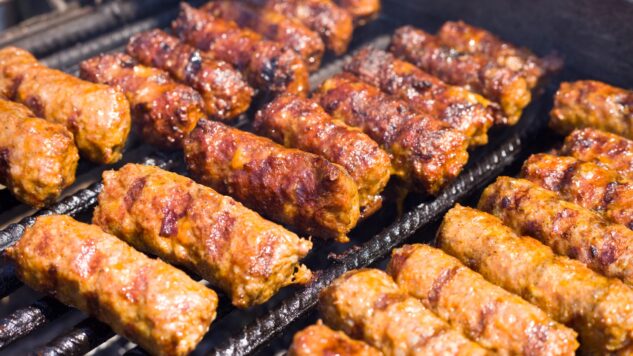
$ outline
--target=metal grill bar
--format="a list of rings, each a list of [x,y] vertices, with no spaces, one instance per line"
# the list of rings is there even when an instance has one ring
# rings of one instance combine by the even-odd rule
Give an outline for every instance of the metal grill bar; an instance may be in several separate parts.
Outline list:
[[[109,339],[115,335],[108,326],[92,318],[88,318],[75,326],[70,332],[55,339],[43,347],[35,351],[34,354],[42,356],[67,355],[65,356],[83,355]]]
[[[43,326],[47,323],[56,319],[60,316],[69,311],[68,307],[51,297],[45,297],[27,307],[18,309],[4,318],[0,320],[0,348],[5,347],[12,342],[27,335]]]

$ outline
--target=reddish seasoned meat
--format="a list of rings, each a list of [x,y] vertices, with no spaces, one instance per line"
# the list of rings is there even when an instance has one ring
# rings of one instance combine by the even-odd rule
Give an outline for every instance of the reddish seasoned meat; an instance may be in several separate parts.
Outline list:
[[[293,342],[288,351],[288,356],[380,356],[383,354],[376,349],[361,341],[352,339],[342,332],[333,330],[319,322],[317,324],[309,326],[294,335]]]
[[[370,21],[378,17],[381,9],[381,0],[335,0],[335,3],[352,14],[355,26],[360,26],[365,24]]]

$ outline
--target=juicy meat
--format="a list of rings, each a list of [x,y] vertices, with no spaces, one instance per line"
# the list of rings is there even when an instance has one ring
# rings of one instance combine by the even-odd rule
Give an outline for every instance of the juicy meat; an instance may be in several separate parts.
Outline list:
[[[351,126],[358,127],[378,143],[391,154],[394,173],[400,177],[413,189],[435,195],[459,174],[468,159],[467,147],[468,143],[465,137],[441,121],[413,112],[406,103],[383,93],[378,88],[360,81],[352,75],[346,73],[337,75],[325,81],[316,95],[321,106],[336,119],[344,122]]]
[[[304,95],[309,91],[308,70],[306,65],[298,54],[277,42],[265,40],[257,33],[247,29],[242,29],[234,22],[217,18],[206,12],[194,8],[182,2],[179,16],[172,24],[173,31],[183,40],[203,51],[207,51],[213,57],[227,62],[244,72],[250,84],[257,89],[275,94],[289,92]]]
[[[74,136],[75,142],[82,156],[98,163],[110,164],[119,160],[130,130],[131,122],[129,105],[124,95],[113,88],[105,85],[90,83],[63,72],[49,68],[40,63],[27,51],[12,46],[0,50],[0,74],[10,82],[12,87],[11,98],[29,107],[36,116],[65,126]]]
[[[592,162],[583,162],[571,157],[563,157],[546,154],[537,154],[532,156],[523,164],[522,177],[556,193],[563,199],[600,213],[610,221],[622,224],[633,230],[633,181],[621,178],[617,173]]]
[[[389,94],[394,95],[405,101],[418,113],[440,119],[465,135],[469,140],[470,146],[482,145],[488,142],[487,132],[495,120],[496,105],[479,95],[471,92],[461,87],[447,85],[436,77],[426,73],[410,63],[397,59],[390,53],[381,50],[370,48],[364,48],[356,53],[349,62],[345,65],[344,69],[366,82],[379,88]]]
[[[196,129],[189,135],[184,145],[185,157],[189,170],[198,181],[215,189],[221,193],[230,195],[248,207],[275,221],[291,226],[302,233],[325,238],[333,238],[343,242],[347,241],[346,235],[356,224],[360,215],[358,189],[353,179],[342,167],[332,163],[319,156],[299,150],[286,148],[268,139],[215,122],[201,120]]]
[[[524,355],[528,356],[547,355],[574,355],[579,345],[574,331],[554,321],[542,310],[519,297],[487,281],[479,274],[466,267],[457,259],[444,253],[440,250],[423,244],[405,246],[394,251],[388,267],[388,272],[402,289],[421,301],[430,310],[472,339],[502,355]]]
[[[188,355],[207,332],[210,323],[215,318],[218,299],[213,291],[194,281],[185,273],[157,259],[151,259],[115,237],[104,232],[98,227],[78,222],[67,216],[50,215],[38,217],[33,226],[27,229],[17,244],[5,251],[9,258],[15,262],[19,278],[35,290],[52,294],[61,301],[92,315],[109,325],[114,331],[138,344],[153,355]]]
[[[578,205],[559,199],[556,193],[546,190],[527,180],[501,177],[484,191],[479,202],[479,208],[498,217],[507,225],[519,233],[534,237],[550,247],[557,253],[581,261],[594,270],[607,276],[619,278],[633,287],[633,232],[623,225],[610,223],[599,215]]]
[[[359,191],[360,204],[363,216],[367,216],[381,207],[382,198],[380,194],[388,182],[391,171],[391,166],[388,154],[380,148],[378,144],[363,133],[340,122],[333,119],[314,101],[292,95],[285,95],[279,97],[257,113],[253,126],[257,132],[272,139],[278,143],[319,155],[334,163],[341,165],[351,176],[357,184]]]
[[[381,0],[335,0],[335,3],[340,7],[346,10],[351,13],[354,19],[354,25],[359,26],[363,25],[372,20],[378,17],[381,9]]]
[[[188,178],[150,166],[129,164],[117,171],[106,171],[103,175],[104,188],[99,196],[99,204],[93,216],[93,223],[137,248],[160,257],[174,264],[185,266],[229,294],[234,305],[243,308],[264,303],[281,288],[292,283],[306,283],[310,278],[310,271],[298,261],[311,250],[312,243],[261,217],[232,199],[217,193],[210,188],[197,184]]]
[[[139,127],[144,140],[153,145],[174,149],[181,147],[183,139],[195,126],[198,121],[205,116],[203,108],[203,102],[199,93],[189,87],[174,81],[169,77],[168,73],[156,68],[141,65],[128,55],[121,53],[103,54],[81,62],[80,67],[80,77],[98,83],[110,85],[122,91],[127,97],[130,104],[135,125]]]
[[[491,354],[478,344],[470,340],[423,306],[422,302],[404,293],[385,272],[374,269],[362,269],[345,273],[321,292],[319,306],[322,316],[327,324],[346,333],[352,337],[361,339],[380,350],[387,356],[406,355],[486,355]]]
[[[383,354],[376,349],[361,341],[352,339],[342,332],[333,330],[319,322],[317,324],[309,326],[294,335],[292,344],[288,351],[288,356],[380,356]]]
[[[192,87],[200,93],[204,101],[204,107],[207,114],[216,119],[225,120],[232,119],[245,112],[250,105],[254,91],[247,83],[240,72],[224,61],[216,60],[206,53],[179,41],[178,39],[158,29],[140,33],[131,38],[126,48],[127,53],[145,65],[159,68],[168,72],[179,81]]]
[[[630,302],[633,298],[633,291],[619,280],[607,278],[594,272],[579,262],[554,254],[551,249],[534,239],[516,235],[496,217],[473,209],[458,206],[448,211],[438,232],[437,240],[442,249],[482,275],[489,281],[519,296],[542,309],[553,319],[578,331],[581,347],[581,354],[607,354],[611,351],[631,352],[633,341],[633,310],[630,306]]]
[[[584,80],[573,82],[563,82],[556,94],[549,124],[551,128],[562,134],[567,134],[575,129],[589,127],[610,132],[633,139],[633,91],[612,86],[598,81]]]
[[[55,200],[65,188],[71,185],[75,180],[75,172],[79,158],[78,151],[74,143],[73,135],[63,125],[36,118],[32,112],[25,106],[4,99],[0,99],[0,168],[0,183],[6,185],[16,198],[25,203],[39,208]]]
[[[506,115],[503,122],[498,122],[512,125],[519,121],[523,108],[528,105],[531,99],[531,88],[528,81],[524,76],[502,65],[497,64],[487,56],[480,53],[469,53],[457,50],[443,44],[435,37],[419,29],[409,26],[399,28],[394,34],[390,46],[390,51],[400,58],[408,61],[437,77],[447,83],[466,87],[467,89],[481,94],[491,100],[498,102]]]
[[[276,11],[264,8],[257,8],[243,2],[228,0],[216,0],[208,3],[201,8],[217,17],[225,20],[232,21],[243,27],[247,27],[269,39],[277,42],[293,50],[301,56],[310,71],[314,71],[319,68],[325,49],[323,41],[317,33],[309,29],[302,23],[296,19],[287,17]]]

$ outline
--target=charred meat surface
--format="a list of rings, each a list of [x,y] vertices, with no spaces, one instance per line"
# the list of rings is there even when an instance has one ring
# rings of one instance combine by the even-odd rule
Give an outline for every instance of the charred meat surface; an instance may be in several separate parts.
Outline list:
[[[379,356],[383,354],[376,349],[361,341],[352,339],[343,332],[333,330],[320,322],[307,327],[294,335],[292,344],[288,351],[288,356],[330,356],[334,355],[341,356]]]
[[[363,25],[372,20],[378,17],[381,9],[381,0],[335,0],[335,3],[352,14],[354,21],[355,26],[359,26]]]

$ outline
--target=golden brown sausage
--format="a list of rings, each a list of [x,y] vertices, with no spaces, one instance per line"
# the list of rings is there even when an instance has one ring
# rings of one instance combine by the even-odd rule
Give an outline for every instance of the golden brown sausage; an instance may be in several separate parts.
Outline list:
[[[48,68],[40,63],[27,51],[13,47],[8,47],[0,50],[0,74],[12,82],[11,98],[26,105],[39,117],[64,125],[73,134],[77,146],[81,154],[92,161],[109,164],[120,160],[131,124],[129,105],[124,95],[111,87],[87,82],[60,71]]]
[[[381,9],[381,0],[335,0],[335,3],[352,14],[355,26],[360,26],[365,24],[370,21],[378,17]]]
[[[307,327],[294,335],[292,344],[288,351],[288,356],[379,356],[383,354],[376,349],[361,341],[352,339],[342,332],[333,330],[323,324],[319,321],[318,323]]]
[[[149,258],[113,236],[104,232],[98,227],[81,223],[67,216],[51,215],[38,218],[33,226],[27,229],[17,244],[5,252],[16,263],[19,278],[37,291],[51,293],[61,301],[92,315],[111,326],[114,331],[136,343],[151,353],[157,355],[186,355],[191,352],[207,331],[210,323],[215,318],[218,299],[213,291],[194,281],[185,273],[157,259]]]

